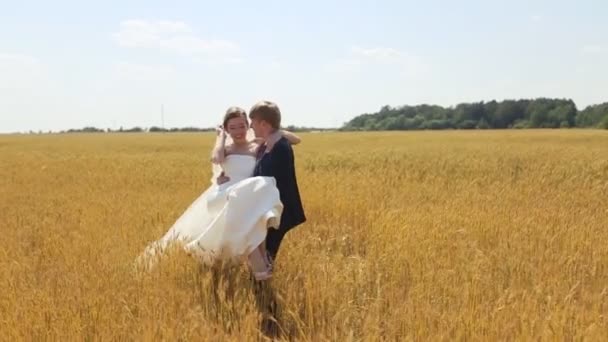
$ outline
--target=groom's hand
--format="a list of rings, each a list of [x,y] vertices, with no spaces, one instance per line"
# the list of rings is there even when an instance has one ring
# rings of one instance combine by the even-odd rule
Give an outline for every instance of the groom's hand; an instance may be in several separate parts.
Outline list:
[[[218,185],[221,185],[228,182],[230,179],[228,176],[227,177],[223,171],[218,177],[216,180]]]

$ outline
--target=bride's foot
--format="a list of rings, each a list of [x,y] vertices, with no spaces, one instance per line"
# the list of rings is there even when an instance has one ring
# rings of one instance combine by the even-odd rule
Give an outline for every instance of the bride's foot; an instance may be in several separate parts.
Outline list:
[[[268,269],[270,270],[259,272],[254,272],[253,274],[256,281],[264,281],[269,279],[272,278],[272,269]]]
[[[272,276],[273,269],[272,266],[272,262],[269,256],[266,251],[262,248],[258,247],[248,255],[248,263],[251,271],[256,281],[262,281],[270,279]]]

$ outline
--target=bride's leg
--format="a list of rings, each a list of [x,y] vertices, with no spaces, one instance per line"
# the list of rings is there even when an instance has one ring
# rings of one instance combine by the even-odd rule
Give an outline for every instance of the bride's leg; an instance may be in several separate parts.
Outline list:
[[[272,269],[272,261],[271,261],[267,250],[265,241],[258,246],[258,248],[265,261],[270,269]]]
[[[249,254],[248,258],[248,262],[252,272],[257,280],[265,280],[269,279],[272,275],[271,267],[267,260],[265,248],[263,248],[264,243],[256,248]]]

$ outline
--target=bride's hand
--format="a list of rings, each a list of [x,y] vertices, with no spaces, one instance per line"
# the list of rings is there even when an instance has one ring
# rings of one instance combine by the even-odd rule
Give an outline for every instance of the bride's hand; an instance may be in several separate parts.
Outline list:
[[[216,142],[211,154],[211,162],[214,164],[221,164],[225,158],[225,154],[227,134],[221,125],[216,128],[216,133],[217,135]]]
[[[217,184],[220,185],[221,185],[228,182],[230,179],[228,176],[227,177],[223,171],[216,180]]]
[[[227,136],[226,132],[223,127],[224,126],[220,125],[216,127],[216,133],[217,137],[222,139],[225,140]]]

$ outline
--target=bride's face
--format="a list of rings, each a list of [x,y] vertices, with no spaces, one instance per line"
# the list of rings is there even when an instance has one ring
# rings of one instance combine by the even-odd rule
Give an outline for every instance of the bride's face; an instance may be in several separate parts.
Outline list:
[[[249,128],[248,123],[246,118],[243,117],[231,118],[227,123],[226,131],[230,136],[235,143],[239,143],[246,142],[247,138],[247,132]]]

